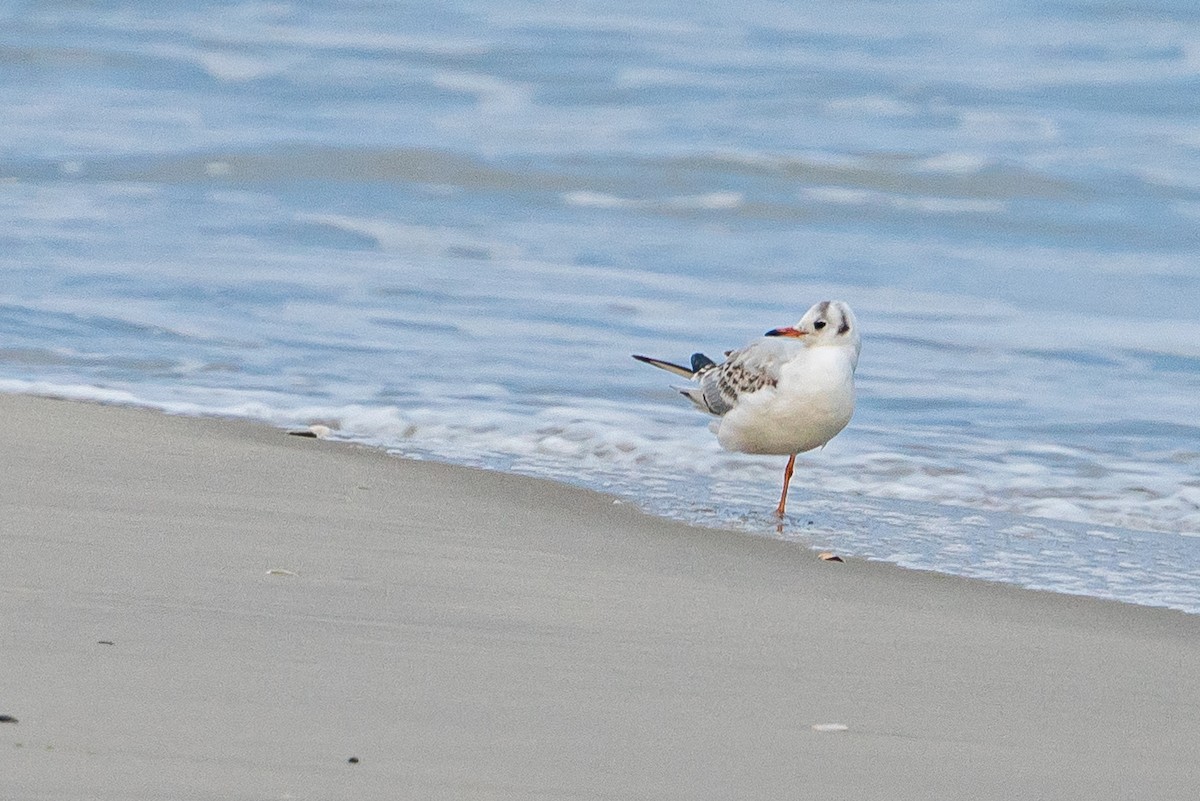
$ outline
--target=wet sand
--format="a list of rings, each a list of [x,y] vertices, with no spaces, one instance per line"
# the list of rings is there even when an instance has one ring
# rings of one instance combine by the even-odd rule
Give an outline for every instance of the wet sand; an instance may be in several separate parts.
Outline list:
[[[366,448],[291,437],[269,427],[51,400],[0,396],[6,427],[0,464],[0,713],[20,721],[0,724],[0,797],[7,799],[393,799],[397,798],[828,799],[1192,799],[1200,780],[1200,616],[1030,591],[861,562],[826,563],[798,545],[659,521],[603,495],[532,479],[393,458]]]

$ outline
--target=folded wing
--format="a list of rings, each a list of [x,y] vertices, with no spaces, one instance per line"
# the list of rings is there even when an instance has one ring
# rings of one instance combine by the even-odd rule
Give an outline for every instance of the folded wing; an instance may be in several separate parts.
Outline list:
[[[718,364],[700,352],[692,355],[690,368],[655,358],[635,355],[634,359],[698,382],[696,387],[675,387],[700,410],[716,416],[723,416],[735,407],[742,396],[777,384],[782,362],[772,348],[761,342],[742,349],[727,352],[727,361]]]

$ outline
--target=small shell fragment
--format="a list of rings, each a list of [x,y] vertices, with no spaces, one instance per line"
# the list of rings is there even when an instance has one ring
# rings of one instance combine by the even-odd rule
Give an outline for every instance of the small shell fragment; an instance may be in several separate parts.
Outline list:
[[[812,730],[818,732],[841,732],[850,730],[848,725],[837,723],[827,723],[825,724],[813,724],[811,727]]]
[[[285,576],[297,576],[298,574],[292,571],[284,569],[270,569],[266,571],[266,575]]]
[[[818,554],[818,558],[824,561],[844,563],[844,559],[841,557],[831,552],[823,552]]]

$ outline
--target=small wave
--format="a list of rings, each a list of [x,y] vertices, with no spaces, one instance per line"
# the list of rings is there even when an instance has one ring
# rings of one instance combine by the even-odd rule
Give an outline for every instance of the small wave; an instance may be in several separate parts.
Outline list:
[[[965,198],[931,197],[915,197],[903,196],[865,189],[835,186],[820,186],[803,189],[804,195],[818,201],[830,204],[893,208],[898,210],[937,214],[994,214],[1004,212],[1008,205],[1002,201]]]
[[[533,92],[529,87],[501,79],[491,75],[461,72],[438,72],[433,78],[433,84],[440,89],[473,95],[477,98],[480,108],[487,113],[515,113],[531,105]]]
[[[154,47],[153,53],[157,56],[196,65],[211,77],[223,83],[243,83],[283,74],[288,70],[289,62],[279,57],[270,58],[232,49],[207,49],[179,46],[162,46]]]
[[[914,115],[918,113],[918,108],[894,98],[882,95],[868,95],[856,97],[839,98],[828,101],[825,107],[832,112],[842,114],[857,114],[864,113],[881,117],[901,117]]]
[[[745,204],[745,197],[739,192],[717,192],[685,196],[678,196],[661,199],[632,199],[599,192],[581,190],[563,193],[562,198],[567,205],[580,207],[618,209],[685,210],[727,210],[739,208]]]
[[[520,256],[520,249],[512,245],[469,239],[460,231],[421,226],[409,225],[391,220],[322,213],[300,213],[295,217],[299,222],[333,229],[365,238],[381,249],[387,251],[405,251],[429,256],[438,255],[477,260],[486,260],[498,258],[516,258]]]
[[[1050,173],[1015,163],[998,161],[976,153],[955,151],[938,153],[905,155],[885,153],[861,154],[827,151],[812,151],[794,154],[747,151],[711,153],[653,161],[642,165],[643,170],[656,169],[760,178],[774,178],[818,188],[841,187],[898,196],[987,202],[1056,197],[1084,193],[1085,189]]]
[[[995,166],[993,160],[981,154],[957,152],[947,152],[925,158],[917,162],[915,166],[919,170],[963,175],[976,174]]]
[[[97,159],[88,162],[84,177],[92,181],[226,184],[315,180],[361,183],[409,183],[448,187],[524,189],[561,189],[570,182],[564,177],[553,174],[493,166],[482,160],[465,154],[429,148],[348,148],[309,146],[276,146],[263,151],[221,152],[169,156]],[[35,163],[3,165],[3,169],[21,179],[36,179],[59,173],[60,161],[51,164]]]
[[[1061,133],[1058,124],[1050,117],[1028,112],[1020,113],[1012,112],[971,110],[963,112],[959,115],[960,130],[975,142],[1006,142],[1051,141],[1059,138]]]
[[[643,202],[598,192],[580,190],[564,193],[562,197],[565,203],[572,206],[596,208],[635,208],[641,206]]]
[[[284,45],[302,49],[401,54],[417,54],[450,57],[474,57],[488,52],[490,44],[481,38],[466,36],[407,35],[363,29],[357,30],[336,30],[331,26],[307,27],[278,23],[240,26],[214,25],[205,31],[205,38],[229,44],[273,46]]]
[[[639,89],[669,87],[673,88],[690,87],[715,87],[723,84],[722,80],[704,72],[674,68],[654,67],[625,67],[619,71],[614,81],[616,86],[625,89]]]

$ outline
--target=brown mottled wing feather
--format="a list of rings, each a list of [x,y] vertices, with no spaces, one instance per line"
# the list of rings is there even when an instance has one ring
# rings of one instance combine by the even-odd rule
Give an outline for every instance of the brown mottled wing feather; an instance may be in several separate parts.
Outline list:
[[[710,368],[697,376],[700,382],[704,403],[712,414],[722,416],[735,407],[740,396],[776,384],[778,379],[777,365],[746,357],[750,355],[750,349],[740,351],[734,351],[728,361]]]

